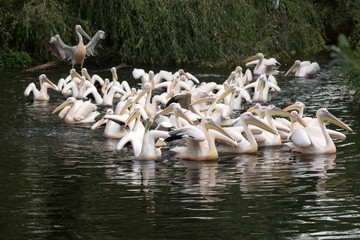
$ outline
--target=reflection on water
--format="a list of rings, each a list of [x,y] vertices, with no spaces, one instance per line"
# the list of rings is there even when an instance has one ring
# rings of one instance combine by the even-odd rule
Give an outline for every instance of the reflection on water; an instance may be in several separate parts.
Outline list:
[[[127,150],[115,151],[117,139],[104,139],[101,131],[92,131],[89,125],[68,126],[55,115],[50,114],[64,99],[55,93],[48,103],[33,101],[23,97],[23,89],[39,76],[16,72],[19,85],[10,84],[6,81],[0,81],[3,91],[1,108],[3,119],[0,123],[1,128],[0,195],[0,239],[7,239],[169,239],[207,239],[327,239],[360,238],[359,219],[359,162],[360,156],[358,132],[359,107],[346,92],[346,81],[333,77],[330,70],[324,67],[319,78],[312,79],[278,78],[282,91],[273,95],[272,102],[282,108],[298,100],[307,104],[305,111],[306,116],[313,116],[319,107],[326,107],[354,129],[355,134],[347,134],[347,141],[336,141],[338,153],[330,155],[309,156],[291,153],[286,147],[263,147],[255,154],[223,155],[216,161],[189,161],[175,159],[172,153],[164,149],[162,158],[155,161],[138,161],[133,159],[133,153]],[[229,71],[213,72],[188,70],[204,81],[221,81],[227,77]],[[128,80],[131,76],[131,69],[118,72],[119,80]],[[46,74],[55,82],[63,71]],[[4,77],[10,80],[15,73],[5,73]],[[106,111],[100,107],[99,111]]]

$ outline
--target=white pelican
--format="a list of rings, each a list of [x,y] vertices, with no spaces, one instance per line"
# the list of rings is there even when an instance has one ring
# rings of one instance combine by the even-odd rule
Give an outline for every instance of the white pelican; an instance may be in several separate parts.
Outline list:
[[[282,125],[276,124],[275,119],[274,121],[273,116],[279,116],[288,117],[292,119],[294,119],[297,117],[290,113],[282,110],[278,108],[273,105],[270,105],[265,108],[265,116],[266,120],[270,126],[278,131],[282,130],[285,131],[290,131],[289,127],[285,127]],[[265,140],[258,144],[264,146],[277,146],[282,145],[281,136],[279,135],[275,135],[266,131],[263,131],[262,136]],[[304,126],[306,126],[306,124],[300,119],[296,119],[296,122],[297,121]]]
[[[238,140],[233,136],[237,141],[236,146],[225,144],[220,143],[218,147],[219,152],[234,153],[252,153],[257,152],[258,148],[258,144],[255,138],[248,125],[253,125],[265,130],[271,133],[276,135],[278,134],[276,129],[271,128],[268,124],[256,117],[250,112],[244,112],[240,117],[241,124],[245,133],[246,138],[242,137]],[[229,128],[224,129],[232,136],[232,129],[236,132],[236,128]],[[236,134],[240,135],[241,133]]]
[[[78,35],[79,41],[78,45],[74,46],[69,46],[64,43],[61,39],[59,35],[56,35],[49,40],[51,41],[47,44],[46,49],[53,52],[54,55],[61,60],[65,60],[66,59],[71,60],[73,69],[76,64],[81,64],[81,69],[83,66],[84,60],[86,56],[95,55],[96,51],[95,51],[100,41],[106,37],[104,31],[100,30],[95,34],[93,38],[90,38],[86,32],[82,28],[80,25],[76,25],[75,28],[76,34]],[[88,44],[84,46],[82,35],[83,35],[90,40]]]
[[[353,131],[350,127],[334,116],[330,113],[324,108],[320,108],[316,113],[317,119],[319,123],[320,128],[316,127],[308,127],[296,129],[294,133],[290,137],[291,142],[285,143],[291,150],[295,152],[299,152],[305,154],[325,154],[336,153],[336,147],[326,129],[324,122],[327,121],[347,130],[353,132]]]
[[[25,90],[24,93],[25,96],[29,96],[30,93],[33,92],[34,98],[35,100],[42,101],[48,101],[50,97],[49,96],[47,92],[48,88],[58,91],[58,87],[47,78],[45,74],[41,74],[39,77],[40,85],[40,91],[37,89],[35,84],[34,83],[30,83]]]
[[[217,124],[209,117],[204,117],[201,121],[199,126],[197,127],[191,125],[185,126],[181,128],[169,132],[170,136],[169,138],[165,139],[166,142],[178,139],[185,138],[185,146],[181,147],[175,147],[170,150],[176,152],[176,156],[177,158],[193,160],[216,160],[218,157],[218,152],[215,145],[215,140],[209,132],[211,128],[216,131],[230,139],[236,144],[235,139],[230,135],[221,127]]]
[[[65,123],[70,124],[77,124],[84,123],[95,122],[95,117],[100,113],[96,111],[97,108],[95,104],[93,104],[89,101],[84,102],[73,97],[68,97],[66,101],[56,108],[52,113],[53,114],[60,110],[64,108],[66,112],[62,112],[58,115],[60,116],[64,116],[64,119]]]
[[[123,126],[128,117],[128,115],[124,115],[120,116],[118,115],[114,115],[114,111],[112,109],[108,109],[103,117],[91,127],[92,131],[104,124],[106,124],[105,126],[104,133],[104,137],[109,138],[121,138],[125,136],[128,132],[126,128]],[[116,119],[119,120],[115,122],[107,118],[111,116],[111,117]],[[123,125],[117,123],[123,122]]]
[[[299,77],[310,78],[316,77],[316,76],[320,70],[319,64],[316,62],[311,63],[310,61],[304,61],[296,60],[293,66],[286,72],[285,76],[286,76],[291,73],[295,73],[295,77]]]
[[[254,61],[250,64],[247,64],[246,67],[252,67],[255,65],[253,72],[256,75],[264,74],[268,75],[272,74],[273,75],[277,75],[280,73],[277,70],[281,65],[275,58],[265,59],[263,54],[261,53],[257,53],[257,54],[244,60],[243,62],[248,62],[252,60],[257,60],[259,61]]]
[[[275,89],[273,90],[281,92],[281,89],[273,82],[268,81],[268,79],[265,74],[261,74],[256,81],[244,87],[245,90],[247,90],[251,88],[254,88],[254,92],[252,101],[257,102],[267,102],[271,100],[271,95],[269,94],[270,90]]]
[[[176,128],[179,128],[185,125],[192,124],[190,125],[194,125],[193,121],[181,110],[181,107],[179,103],[172,102],[168,107],[161,111],[157,113],[158,114],[154,117],[155,119],[161,115],[165,115],[165,114],[173,112],[174,113],[174,117],[170,117],[169,120],[170,121],[172,126]],[[187,122],[185,123],[181,122],[180,117],[186,120]]]
[[[165,138],[170,136],[167,131],[151,130],[150,132],[150,127],[154,120],[152,116],[147,119],[144,131],[141,133],[132,131],[122,138],[117,145],[117,150],[121,150],[129,141],[132,146],[134,151],[134,155],[135,159],[140,160],[155,160],[161,158],[161,150],[155,147],[155,144],[158,138]],[[132,120],[130,118],[127,122]]]

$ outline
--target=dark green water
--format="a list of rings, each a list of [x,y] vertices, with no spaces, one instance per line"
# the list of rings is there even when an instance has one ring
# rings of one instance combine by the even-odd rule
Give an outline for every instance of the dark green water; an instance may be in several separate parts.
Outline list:
[[[354,129],[354,133],[341,131],[347,135],[346,141],[336,141],[338,153],[333,155],[311,156],[294,155],[284,147],[270,148],[261,148],[258,154],[222,156],[215,162],[185,161],[174,159],[172,154],[165,151],[161,160],[153,161],[134,161],[131,152],[113,150],[118,140],[104,139],[101,130],[91,131],[90,125],[70,126],[51,113],[64,99],[59,93],[50,90],[51,100],[47,103],[39,103],[23,96],[23,91],[29,83],[35,82],[37,86],[39,73],[45,73],[55,83],[69,72],[68,67],[37,73],[24,73],[15,69],[1,71],[0,88],[1,111],[0,190],[0,239],[360,239],[360,137],[360,106],[357,100],[347,93],[347,79],[333,75],[333,70],[324,62],[319,78],[312,79],[277,78],[283,92],[274,94],[272,102],[279,107],[284,107],[299,99],[306,104],[305,116],[314,116],[317,108],[324,107]],[[204,81],[223,81],[232,70],[185,69]],[[132,80],[131,69],[118,70],[119,80]],[[104,77],[111,77],[110,71],[95,72]],[[338,129],[335,125],[328,127]]]

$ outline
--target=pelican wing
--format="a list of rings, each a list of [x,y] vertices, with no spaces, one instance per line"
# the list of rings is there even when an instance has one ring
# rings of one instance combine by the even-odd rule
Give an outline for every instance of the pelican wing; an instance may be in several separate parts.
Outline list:
[[[101,41],[101,40],[105,39],[105,32],[101,30],[99,30],[93,37],[85,47],[86,47],[86,56],[95,55],[96,53],[96,49],[100,43]]]
[[[308,147],[311,145],[311,141],[307,131],[306,132],[306,128],[298,128],[290,137],[290,139],[296,146],[301,147]]]
[[[171,136],[164,140],[167,142],[179,139],[185,138],[193,140],[199,142],[205,141],[206,139],[204,134],[201,130],[196,127],[192,126],[185,126],[183,127],[178,129],[172,130],[174,131],[169,132],[170,135]]]
[[[247,65],[244,66],[249,67],[254,67],[258,64],[259,60],[254,60],[252,61],[251,61],[245,64]]]
[[[269,67],[273,66],[274,67],[279,67],[280,65],[280,64],[275,58],[271,58],[269,59],[264,59],[263,61],[265,66]]]
[[[69,61],[72,57],[73,47],[65,44],[57,34],[56,36],[52,37],[49,42],[46,46],[46,50],[49,51],[51,51],[58,59],[63,60],[68,59]]]
[[[306,74],[310,76],[313,76],[317,74],[320,70],[319,64],[316,62],[312,62],[314,63],[311,63],[309,67],[307,69]]]
[[[97,109],[97,106],[89,101],[86,101],[78,108],[74,115],[74,120],[76,121],[80,121],[86,118],[93,112]]]

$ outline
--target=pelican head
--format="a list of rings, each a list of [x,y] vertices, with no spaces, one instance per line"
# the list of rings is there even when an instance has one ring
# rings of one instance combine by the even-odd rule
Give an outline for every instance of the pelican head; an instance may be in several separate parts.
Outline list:
[[[151,94],[151,92],[152,88],[151,83],[147,82],[146,84],[145,82],[144,88],[137,97],[134,101],[134,104],[138,102],[144,95],[145,97],[145,94]]]
[[[290,111],[295,110],[299,112],[302,112],[305,108],[305,104],[299,101],[296,101],[295,103],[283,109],[285,111]]]
[[[295,72],[298,67],[299,69],[301,61],[300,60],[296,60],[292,67],[286,72],[285,76],[286,76],[292,72]]]
[[[323,108],[322,108],[318,110],[316,114],[317,118],[323,123],[326,121],[330,122],[340,127],[349,131],[353,132],[353,130],[346,124],[340,120],[330,113],[327,109]]]
[[[272,133],[277,135],[278,133],[276,129],[274,129],[268,125],[268,124],[254,116],[251,112],[246,112],[241,115],[241,120],[246,124],[250,124],[256,126],[265,130]]]
[[[108,108],[104,116],[94,125],[93,125],[91,129],[93,130],[100,127],[102,125],[107,121],[107,118],[106,117],[114,114],[114,111],[113,110],[109,108],[109,110]]]
[[[73,67],[70,71],[71,80],[76,77],[80,79],[81,77],[81,75],[77,73],[75,69]]]
[[[201,121],[201,125],[205,127],[205,129],[210,130],[208,129],[212,129],[216,131],[217,131],[226,136],[235,142],[237,141],[227,132],[219,125],[215,122],[209,117],[203,117]]]
[[[123,107],[119,114],[120,116],[124,114],[126,110],[135,104],[134,101],[133,97],[129,97]]]
[[[75,28],[76,32],[78,32],[84,36],[88,39],[91,40],[91,39],[88,34],[84,31],[80,25],[76,25]]]
[[[171,112],[175,112],[174,113],[176,117],[181,117],[187,121],[190,123],[188,124],[194,125],[193,121],[181,110],[181,105],[178,103],[174,103],[176,102],[172,103],[168,106],[168,107],[156,114],[157,115],[153,118],[155,119],[159,117],[160,115],[164,115]]]
[[[39,77],[40,85],[46,84],[44,83],[51,85],[49,86],[55,90],[58,90],[58,87],[53,83],[49,80],[45,74],[41,74]]]
[[[53,114],[64,108],[68,106],[73,106],[76,102],[77,101],[76,98],[72,97],[68,97],[70,98],[67,98],[65,102],[64,102],[53,111],[52,114]]]
[[[256,103],[253,107],[250,108],[245,112],[256,113],[257,111],[261,106],[261,104],[260,103]]]
[[[236,73],[237,72],[233,71],[225,82],[226,83],[227,83],[231,84],[233,80],[234,81],[235,81]]]
[[[217,101],[218,102],[226,97],[230,94],[235,92],[236,89],[234,85],[227,85],[226,88],[226,90],[222,93]]]

